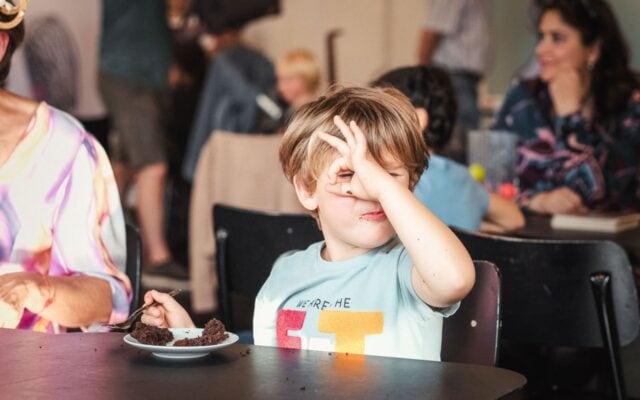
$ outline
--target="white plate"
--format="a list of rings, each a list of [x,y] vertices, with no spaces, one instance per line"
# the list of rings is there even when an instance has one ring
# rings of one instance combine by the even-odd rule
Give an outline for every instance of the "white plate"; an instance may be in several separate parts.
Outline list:
[[[239,338],[236,334],[227,331],[228,337],[226,340],[218,344],[202,346],[172,346],[175,341],[185,338],[195,338],[202,335],[203,328],[169,328],[175,339],[164,346],[150,345],[141,343],[129,334],[123,337],[124,342],[138,349],[152,352],[152,355],[158,358],[178,360],[202,358],[206,356],[211,352],[216,351],[237,342]]]

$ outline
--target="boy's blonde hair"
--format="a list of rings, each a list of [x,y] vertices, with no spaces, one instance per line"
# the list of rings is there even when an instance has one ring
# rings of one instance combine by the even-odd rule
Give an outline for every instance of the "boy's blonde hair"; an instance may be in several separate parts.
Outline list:
[[[284,173],[291,182],[297,175],[308,190],[313,191],[319,176],[336,150],[313,134],[320,130],[343,139],[342,134],[334,124],[333,119],[338,114],[347,124],[354,120],[366,136],[369,153],[382,165],[390,160],[386,157],[391,156],[403,163],[409,172],[410,188],[412,189],[427,166],[428,162],[428,151],[423,138],[416,112],[408,99],[394,88],[335,87],[322,97],[301,107],[295,114],[284,135],[279,154]]]
[[[312,53],[305,49],[296,49],[287,53],[279,59],[276,66],[277,70],[283,73],[288,73],[301,76],[305,82],[309,91],[312,92],[316,92],[320,84],[320,70]]]

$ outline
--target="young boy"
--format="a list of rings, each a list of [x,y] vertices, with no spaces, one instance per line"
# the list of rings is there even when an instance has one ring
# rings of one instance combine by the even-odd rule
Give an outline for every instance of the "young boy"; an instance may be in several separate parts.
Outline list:
[[[302,107],[296,114],[286,131],[279,153],[284,172],[294,185],[301,204],[316,217],[325,239],[304,250],[283,255],[276,262],[270,276],[256,298],[253,329],[256,344],[284,347],[436,360],[440,359],[442,316],[450,315],[474,284],[475,272],[469,254],[451,231],[413,196],[411,190],[425,168],[427,151],[414,108],[396,89],[345,88],[336,90]],[[145,295],[145,302],[158,301],[162,306],[149,308],[143,317],[143,322],[158,326],[194,326],[188,316],[169,296],[153,291]]]
[[[525,220],[523,214],[515,203],[487,190],[471,176],[467,168],[450,159],[436,154],[447,145],[451,138],[457,116],[457,107],[453,85],[446,71],[437,67],[427,66],[416,66],[399,68],[386,73],[373,83],[374,86],[393,87],[400,91],[409,98],[417,113],[426,143],[431,152],[429,169],[424,171],[414,190],[416,197],[445,223],[450,226],[456,226],[464,229],[503,232],[513,230],[524,226]]]

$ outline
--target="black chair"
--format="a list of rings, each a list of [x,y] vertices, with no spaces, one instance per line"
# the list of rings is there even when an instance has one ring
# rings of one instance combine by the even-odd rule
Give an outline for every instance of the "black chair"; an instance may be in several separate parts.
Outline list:
[[[638,299],[630,264],[624,250],[613,242],[603,241],[570,241],[523,239],[481,234],[453,229],[473,257],[492,261],[501,267],[502,285],[502,325],[501,338],[509,342],[551,346],[562,346],[604,348],[607,354],[615,396],[619,399],[626,398],[619,352],[619,347],[630,343],[637,337],[640,325]]]
[[[140,302],[140,287],[141,273],[142,251],[140,235],[137,229],[128,222],[126,225],[126,247],[127,251],[126,260],[126,273],[132,285],[132,299],[130,309],[132,310],[138,307]]]
[[[462,301],[457,312],[444,320],[441,357],[443,361],[466,363],[494,366],[497,360],[499,339],[500,339],[500,316],[501,280],[499,271],[495,264],[487,261],[474,261],[476,276],[476,281],[472,290]]]
[[[273,214],[247,210],[221,205],[214,205],[213,210],[214,229],[216,240],[216,259],[219,287],[219,302],[222,321],[232,331],[250,330],[252,326],[252,318],[255,298],[259,290],[268,277],[275,261],[281,254],[291,250],[304,249],[313,243],[324,239],[315,221],[311,216],[303,214]]]
[[[231,331],[251,330],[254,301],[260,288],[269,275],[273,264],[279,255],[289,250],[304,249],[310,244],[324,239],[315,222],[309,215],[291,214],[273,214],[239,209],[222,205],[214,205],[213,213],[217,253],[216,252],[221,318]],[[445,320],[442,359],[446,361],[466,362],[480,364],[495,365],[499,327],[500,280],[496,266],[488,262],[475,262],[477,277],[477,282],[469,296],[463,301],[457,313]]]

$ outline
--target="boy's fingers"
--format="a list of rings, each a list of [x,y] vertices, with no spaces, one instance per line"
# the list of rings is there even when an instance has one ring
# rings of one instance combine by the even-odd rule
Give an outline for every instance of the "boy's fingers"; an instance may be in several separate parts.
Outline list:
[[[143,315],[141,319],[141,322],[147,325],[153,326],[161,328],[166,328],[167,326],[165,320],[162,318],[157,318],[147,315]]]
[[[365,156],[367,151],[367,143],[366,138],[363,132],[358,126],[355,121],[351,121],[350,124],[351,130],[354,134],[356,143],[356,149],[357,153],[361,156]]]
[[[325,185],[325,190],[330,193],[340,196],[354,196],[354,195],[351,189],[351,185],[348,183],[336,183],[334,184],[329,184]]]
[[[352,148],[356,145],[356,142],[352,132],[345,122],[344,122],[340,116],[336,115],[335,117],[334,115],[334,123],[340,130],[344,136],[349,147]]]
[[[162,317],[163,314],[159,307],[155,306],[153,306],[144,310],[143,313],[152,317],[157,318]]]
[[[327,174],[331,183],[336,183],[338,175],[340,171],[349,170],[351,169],[349,163],[344,157],[340,157],[333,161],[327,170]]]
[[[151,291],[147,291],[144,296],[144,305],[146,305],[150,304],[154,302],[154,298],[153,297],[152,292],[155,292],[155,290],[149,290]]]
[[[332,135],[322,132],[318,131],[318,135],[320,139],[326,142],[337,150],[341,155],[346,156],[350,153],[350,149],[348,145],[342,140]]]
[[[152,300],[158,303],[164,307],[168,312],[171,312],[178,309],[181,309],[181,307],[177,301],[171,296],[167,293],[160,292],[153,290],[147,293],[151,296]],[[145,299],[146,301],[146,294]]]

